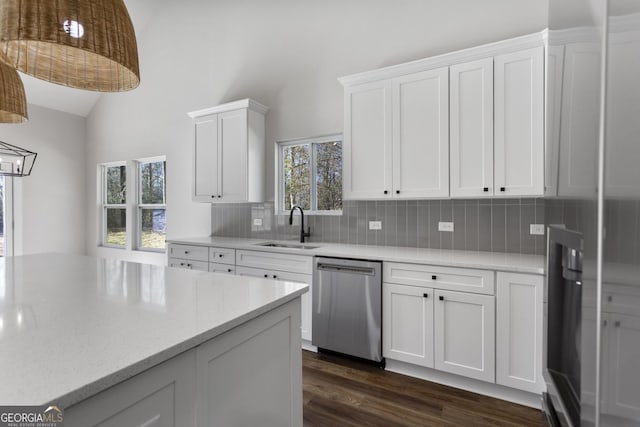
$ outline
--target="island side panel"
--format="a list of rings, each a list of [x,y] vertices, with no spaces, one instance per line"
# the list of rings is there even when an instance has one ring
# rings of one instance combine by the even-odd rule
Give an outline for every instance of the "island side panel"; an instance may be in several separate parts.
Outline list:
[[[198,347],[197,351],[198,405],[197,425],[201,427],[220,426],[254,426],[269,427],[302,426],[302,374],[300,297],[266,314]]]
[[[239,425],[282,426],[302,427],[302,370],[300,296],[186,352],[141,373],[96,395],[65,409],[65,427],[143,425],[156,425],[164,427],[220,426]]]

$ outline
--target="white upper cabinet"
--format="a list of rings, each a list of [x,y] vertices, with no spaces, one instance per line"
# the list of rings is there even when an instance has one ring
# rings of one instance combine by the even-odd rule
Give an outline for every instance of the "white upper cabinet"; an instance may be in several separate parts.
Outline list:
[[[495,194],[509,196],[538,196],[544,194],[544,47],[536,48],[495,56],[494,61],[494,130],[494,184],[496,188]]]
[[[345,77],[339,79],[345,88],[343,199],[400,199],[508,197],[544,196],[545,177],[544,172],[544,42],[542,33],[530,35]]]
[[[194,120],[195,130],[194,153],[193,200],[201,202],[263,202],[264,149],[265,141],[265,115],[268,109],[254,101],[247,99],[189,113]]]
[[[344,151],[343,176],[343,199],[373,199],[390,198],[392,191],[392,165],[391,124],[392,120],[391,89],[391,82],[386,80],[378,82],[350,87],[345,90],[345,116],[343,142]]]
[[[595,197],[597,184],[597,166],[596,157],[598,142],[598,130],[600,103],[600,95],[599,91],[601,75],[600,70],[601,58],[600,43],[570,43],[565,46],[565,59],[563,72],[561,118],[560,129],[560,157],[558,195],[562,197]],[[586,168],[585,165],[594,165]]]
[[[451,197],[485,197],[494,195],[493,173],[493,58],[488,58],[461,64],[455,65],[450,68],[451,83],[450,90],[450,112],[451,186]]]
[[[393,131],[393,196],[403,198],[420,198],[449,197],[449,124],[448,67],[436,69],[392,79]]]

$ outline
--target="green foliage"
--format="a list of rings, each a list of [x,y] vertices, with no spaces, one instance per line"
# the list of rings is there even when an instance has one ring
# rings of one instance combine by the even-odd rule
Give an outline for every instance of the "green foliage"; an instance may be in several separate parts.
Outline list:
[[[283,147],[283,181],[284,193],[283,208],[288,211],[294,205],[298,205],[307,210],[342,210],[342,144],[340,140],[331,142],[312,143]],[[312,200],[312,186],[315,182],[316,200]],[[315,164],[311,163],[315,160]]]
[[[106,204],[126,204],[126,168],[125,164],[120,166],[111,166],[106,168]]]

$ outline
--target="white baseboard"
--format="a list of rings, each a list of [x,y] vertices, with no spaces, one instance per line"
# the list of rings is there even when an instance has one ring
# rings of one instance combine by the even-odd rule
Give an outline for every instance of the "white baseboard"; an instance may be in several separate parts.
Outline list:
[[[311,342],[303,339],[302,342],[302,348],[303,350],[307,350],[312,352],[316,352],[318,351],[317,346],[312,345]]]
[[[386,370],[397,373],[445,385],[504,400],[538,409],[542,408],[542,399],[541,395],[523,391],[495,384],[485,382],[415,365],[390,359],[386,359]]]

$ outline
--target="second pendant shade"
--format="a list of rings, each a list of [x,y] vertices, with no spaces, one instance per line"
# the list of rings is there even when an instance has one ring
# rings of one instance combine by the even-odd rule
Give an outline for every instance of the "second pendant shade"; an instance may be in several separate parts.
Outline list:
[[[75,88],[104,92],[126,91],[136,88],[140,83],[137,46],[133,25],[123,0],[0,0],[0,59],[23,72],[43,80]]]
[[[22,123],[27,121],[27,105],[24,87],[19,75],[15,69],[0,61],[0,123]]]

